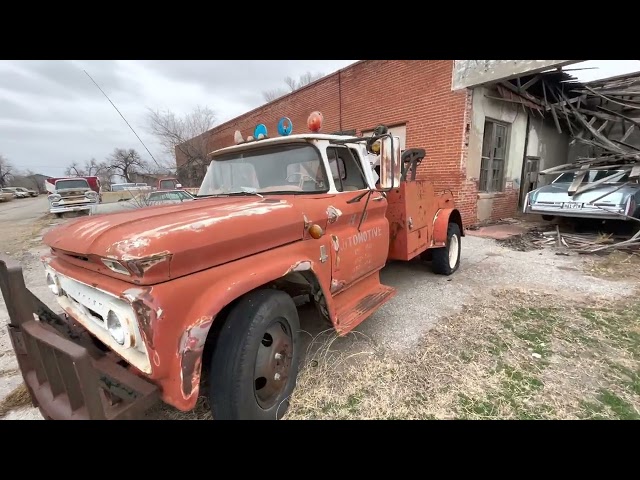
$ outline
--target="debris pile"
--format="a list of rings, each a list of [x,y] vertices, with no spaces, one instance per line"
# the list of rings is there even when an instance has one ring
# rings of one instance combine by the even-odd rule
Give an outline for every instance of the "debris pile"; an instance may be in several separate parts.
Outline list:
[[[544,232],[542,234],[542,238],[533,242],[539,246],[555,246],[563,250],[567,250],[586,254],[614,250],[631,252],[640,250],[640,231],[630,238],[626,237],[616,236],[612,234],[594,233],[587,234],[569,233],[561,232],[556,225],[556,230]]]

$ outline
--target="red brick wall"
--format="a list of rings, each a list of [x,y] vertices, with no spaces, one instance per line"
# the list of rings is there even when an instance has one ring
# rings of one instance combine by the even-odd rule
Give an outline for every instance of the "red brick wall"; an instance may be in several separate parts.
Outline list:
[[[370,130],[381,123],[391,126],[405,123],[407,132],[406,148],[421,147],[426,149],[427,155],[418,169],[418,177],[432,180],[437,190],[449,189],[453,191],[466,224],[476,223],[476,188],[466,180],[466,145],[468,141],[467,125],[470,121],[471,91],[451,91],[453,60],[408,61],[402,60],[371,60],[360,62],[282,98],[220,125],[209,132],[209,151],[232,145],[234,132],[239,129],[245,138],[252,133],[258,122],[266,125],[270,136],[277,135],[277,121],[284,115],[292,119],[294,133],[307,132],[306,119],[313,110],[322,111],[324,118],[323,133],[330,133],[340,130]],[[179,166],[182,159],[178,157]]]
[[[514,218],[518,213],[518,204],[519,190],[516,188],[510,188],[502,192],[494,194],[490,220],[499,220],[507,218]]]

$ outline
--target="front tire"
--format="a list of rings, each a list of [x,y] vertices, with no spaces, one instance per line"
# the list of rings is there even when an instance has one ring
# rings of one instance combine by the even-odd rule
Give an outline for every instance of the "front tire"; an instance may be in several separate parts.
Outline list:
[[[209,397],[213,418],[217,420],[276,420],[282,418],[289,406],[289,398],[295,388],[299,364],[299,320],[296,306],[292,298],[284,292],[276,290],[259,290],[246,294],[230,312],[220,332],[211,362]]]
[[[447,233],[447,237],[446,246],[441,248],[432,249],[432,268],[434,273],[442,275],[451,275],[459,268],[461,253],[461,234],[460,227],[455,223],[449,223]]]

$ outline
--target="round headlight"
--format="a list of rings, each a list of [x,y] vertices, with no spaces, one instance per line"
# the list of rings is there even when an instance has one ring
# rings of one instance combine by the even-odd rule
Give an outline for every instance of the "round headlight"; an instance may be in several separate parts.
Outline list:
[[[117,316],[113,311],[109,311],[107,318],[107,329],[108,331],[116,342],[121,345],[125,344],[126,333],[124,328],[120,320]]]
[[[61,290],[57,281],[51,274],[47,274],[47,279],[46,277],[47,285],[52,292],[56,296],[60,295],[60,290]]]
[[[56,202],[60,200],[62,197],[58,194],[54,194],[49,196],[49,200],[52,202]]]
[[[93,199],[97,198],[98,194],[94,191],[90,190],[84,193],[87,198],[91,198]]]

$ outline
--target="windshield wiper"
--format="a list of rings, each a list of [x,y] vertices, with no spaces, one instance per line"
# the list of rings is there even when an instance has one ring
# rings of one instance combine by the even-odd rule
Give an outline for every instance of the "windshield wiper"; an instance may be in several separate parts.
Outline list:
[[[236,196],[255,195],[261,198],[265,198],[260,193],[253,191],[241,191],[239,192],[228,192],[216,194],[197,195],[196,198],[215,197],[223,197]]]

